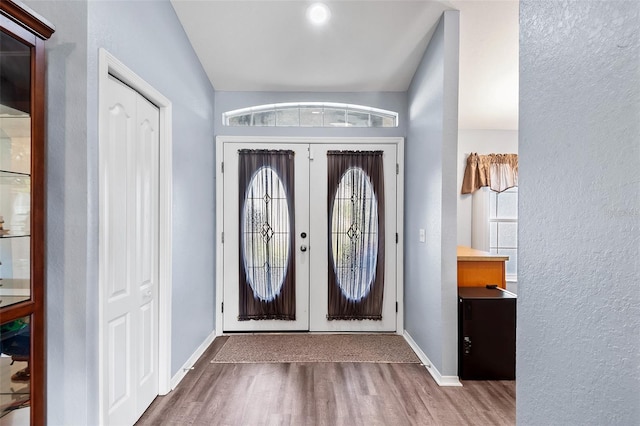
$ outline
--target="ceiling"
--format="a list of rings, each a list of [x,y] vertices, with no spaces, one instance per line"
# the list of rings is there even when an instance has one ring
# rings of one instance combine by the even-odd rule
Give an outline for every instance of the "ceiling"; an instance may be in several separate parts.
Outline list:
[[[471,129],[517,129],[518,84],[518,0],[409,1],[405,0],[325,0],[331,11],[331,19],[323,26],[314,26],[305,19],[306,10],[313,1],[253,0],[170,0],[214,88],[220,91],[281,91],[348,92],[406,91],[443,10],[460,9],[460,82],[459,127]]]

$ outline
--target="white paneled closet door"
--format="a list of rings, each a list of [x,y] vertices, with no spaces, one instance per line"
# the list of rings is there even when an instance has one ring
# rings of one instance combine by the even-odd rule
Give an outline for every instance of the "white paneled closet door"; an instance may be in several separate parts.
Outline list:
[[[108,143],[100,147],[104,166],[101,171],[100,248],[106,255],[106,262],[102,267],[102,352],[104,421],[108,424],[134,424],[158,394],[158,231],[159,109],[134,90],[110,76],[106,100],[108,117],[101,117],[108,128]]]

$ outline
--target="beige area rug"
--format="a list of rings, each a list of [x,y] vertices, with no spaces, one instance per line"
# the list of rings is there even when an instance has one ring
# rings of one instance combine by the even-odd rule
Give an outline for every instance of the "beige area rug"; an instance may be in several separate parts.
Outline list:
[[[231,335],[210,363],[281,363],[304,362],[351,362],[374,363],[419,363],[420,361],[402,336],[391,334],[261,334],[257,335]]]

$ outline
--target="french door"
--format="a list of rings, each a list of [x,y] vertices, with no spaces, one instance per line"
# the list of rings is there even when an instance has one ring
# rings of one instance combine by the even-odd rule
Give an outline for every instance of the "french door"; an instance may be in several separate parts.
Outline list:
[[[224,145],[224,265],[224,291],[223,318],[225,331],[308,330],[309,326],[309,230],[309,204],[303,201],[308,198],[309,176],[309,162],[299,160],[307,157],[308,147],[296,144],[275,146],[268,144],[242,144],[230,143]],[[249,309],[241,312],[241,299],[257,302]],[[250,151],[254,151],[257,158],[253,158]],[[280,309],[284,303],[287,309]]]
[[[258,143],[225,142],[222,149],[223,157],[223,331],[396,331],[396,176],[397,148],[396,144]]]

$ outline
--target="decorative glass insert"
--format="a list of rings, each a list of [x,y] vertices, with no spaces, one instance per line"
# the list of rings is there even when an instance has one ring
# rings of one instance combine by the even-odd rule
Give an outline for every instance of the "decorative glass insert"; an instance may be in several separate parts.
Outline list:
[[[327,320],[381,320],[384,289],[384,234],[384,194],[383,151],[328,151],[327,156],[327,166],[329,234],[328,295],[328,307]]]
[[[368,294],[375,277],[377,263],[378,241],[378,213],[377,201],[371,181],[365,172],[360,167],[352,167],[345,172],[341,179],[336,192],[331,221],[331,238],[333,258],[333,266],[339,288],[346,298],[353,301],[359,301]]]
[[[254,150],[244,149],[238,151],[239,192],[239,242],[239,311],[238,320],[296,320],[295,292],[295,257],[292,252],[295,239],[294,200],[294,152],[289,150]]]
[[[386,110],[365,106],[337,103],[315,102],[305,102],[301,103],[289,103],[269,104],[234,110],[223,113],[223,126],[265,126],[288,127],[398,127],[398,113]]]
[[[259,169],[254,175],[249,184],[245,200],[242,220],[243,232],[243,261],[247,280],[254,293],[261,301],[273,301],[280,293],[282,287],[290,254],[290,227],[288,211],[288,203],[284,186],[277,174],[271,167],[266,166]]]

